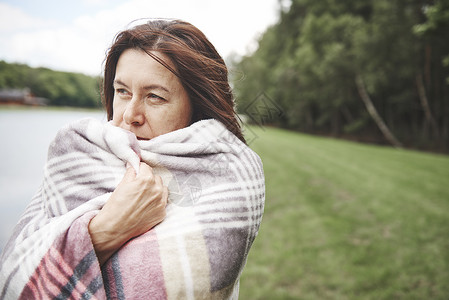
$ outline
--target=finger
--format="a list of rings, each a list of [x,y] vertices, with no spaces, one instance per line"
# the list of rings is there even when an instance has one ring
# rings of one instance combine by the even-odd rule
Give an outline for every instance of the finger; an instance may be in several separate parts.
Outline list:
[[[165,206],[169,205],[168,204],[169,191],[167,187],[165,185],[164,187],[163,192],[163,196],[162,198],[164,202],[165,200]]]
[[[149,166],[149,165],[145,163],[141,163],[140,166],[140,171],[136,176],[136,178],[138,178],[142,179],[146,181],[148,180],[149,181],[154,182],[155,178],[155,175],[153,171],[153,168]]]
[[[152,172],[153,168],[148,165],[148,164],[144,162],[140,162],[139,168],[145,172]]]
[[[158,175],[154,175],[156,185],[157,184],[163,186],[163,181],[161,177],[161,176]]]
[[[122,180],[124,182],[128,182],[134,180],[136,176],[136,173],[133,167],[131,166],[127,167],[127,168]]]

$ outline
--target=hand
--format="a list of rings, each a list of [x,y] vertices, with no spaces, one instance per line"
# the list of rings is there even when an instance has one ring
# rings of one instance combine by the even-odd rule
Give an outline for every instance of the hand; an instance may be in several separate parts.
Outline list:
[[[144,163],[140,163],[140,169],[137,175],[132,167],[128,167],[122,180],[114,191],[109,199],[97,215],[93,218],[89,224],[89,232],[100,263],[102,264],[117,250],[130,239],[146,232],[158,224],[165,218],[168,195],[168,189],[163,185],[161,177],[154,174],[152,168]]]

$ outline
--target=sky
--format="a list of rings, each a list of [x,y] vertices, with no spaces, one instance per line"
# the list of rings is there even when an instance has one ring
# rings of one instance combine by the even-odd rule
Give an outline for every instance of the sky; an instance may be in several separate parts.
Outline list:
[[[36,0],[0,0],[0,60],[27,64],[33,67],[45,67],[63,71],[78,72],[96,76],[101,74],[102,66],[106,52],[118,32],[137,24],[135,20],[146,18],[175,18],[190,22],[204,32],[222,56],[226,59],[230,54],[245,55],[257,48],[257,39],[268,27],[278,21],[278,0],[183,0]]]

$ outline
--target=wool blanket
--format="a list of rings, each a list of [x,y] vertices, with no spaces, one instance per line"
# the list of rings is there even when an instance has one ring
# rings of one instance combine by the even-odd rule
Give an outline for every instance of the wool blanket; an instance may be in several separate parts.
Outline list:
[[[239,278],[246,261],[249,250],[257,234],[263,213],[265,187],[261,159],[217,120],[205,120],[197,122],[188,127],[162,135],[148,141],[137,140],[132,133],[107,123],[91,119],[84,119],[68,125],[61,129],[50,146],[41,187],[26,208],[3,252],[0,261],[0,299],[234,299],[238,297]],[[140,161],[148,163],[170,189],[166,217],[163,222],[147,232],[128,241],[101,267],[96,256],[88,230],[88,223],[102,207],[124,175],[128,162],[138,171]]]

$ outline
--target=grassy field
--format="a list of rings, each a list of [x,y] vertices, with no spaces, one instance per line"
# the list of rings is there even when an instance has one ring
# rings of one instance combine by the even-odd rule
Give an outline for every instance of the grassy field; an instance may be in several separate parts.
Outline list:
[[[260,231],[251,251],[241,280],[240,299],[449,299],[449,156],[436,155],[360,144],[299,134],[270,128],[253,128],[256,138],[249,144],[263,159],[266,179],[266,201],[265,212]]]

